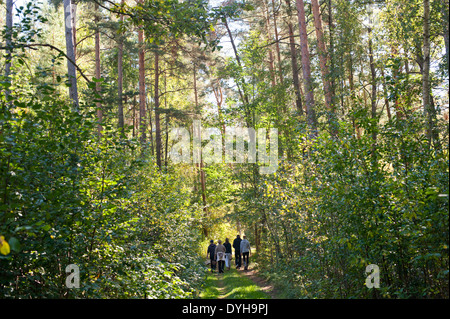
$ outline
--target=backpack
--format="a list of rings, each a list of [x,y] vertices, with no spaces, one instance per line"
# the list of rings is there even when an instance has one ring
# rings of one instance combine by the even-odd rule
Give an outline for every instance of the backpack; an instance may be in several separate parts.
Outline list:
[[[218,252],[217,255],[217,261],[223,261],[221,260],[225,261],[225,253],[223,252]]]

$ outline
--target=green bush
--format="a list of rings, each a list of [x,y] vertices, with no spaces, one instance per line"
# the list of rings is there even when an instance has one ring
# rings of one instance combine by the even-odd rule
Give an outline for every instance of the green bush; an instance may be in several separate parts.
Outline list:
[[[137,152],[140,148],[136,141],[120,139],[107,125],[101,138],[95,135],[96,119],[89,105],[83,106],[81,114],[71,111],[69,104],[57,98],[41,99],[15,96],[11,105],[2,100],[0,147],[1,197],[0,233],[13,248],[9,254],[0,256],[0,295],[9,298],[60,298],[64,297],[125,298],[190,298],[198,288],[203,272],[203,267],[197,257],[200,228],[197,222],[197,209],[189,203],[189,190],[184,188],[176,171],[160,172],[148,154]],[[81,289],[67,289],[65,267],[75,263],[80,269]],[[47,88],[39,93],[49,96],[55,91]]]

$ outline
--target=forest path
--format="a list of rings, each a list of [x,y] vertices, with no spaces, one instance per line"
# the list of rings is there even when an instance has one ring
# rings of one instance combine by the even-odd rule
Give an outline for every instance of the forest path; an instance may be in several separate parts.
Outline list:
[[[275,285],[270,284],[267,280],[263,278],[258,274],[257,270],[251,269],[247,270],[243,270],[239,272],[241,273],[249,278],[260,287],[261,291],[265,292],[266,294],[270,295],[271,299],[278,299],[278,293],[274,286]]]
[[[237,270],[232,268],[229,270],[226,269],[224,273],[220,274],[216,272],[213,273],[209,272],[206,278],[204,288],[200,295],[201,298],[206,299],[276,299],[276,292],[273,286],[269,284],[263,279],[257,275],[256,271],[251,269],[247,270]]]

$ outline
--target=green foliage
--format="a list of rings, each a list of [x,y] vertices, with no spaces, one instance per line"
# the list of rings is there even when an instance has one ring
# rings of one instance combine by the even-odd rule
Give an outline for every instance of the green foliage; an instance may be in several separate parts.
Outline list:
[[[207,39],[209,32],[213,30],[214,17],[208,10],[208,1],[202,0],[193,0],[180,2],[175,0],[164,1],[160,0],[147,0],[142,3],[139,3],[132,7],[126,8],[122,11],[130,13],[134,22],[139,25],[143,26],[146,33],[148,35],[147,40],[151,43],[158,45],[163,44],[170,38],[178,38],[184,35],[188,35],[193,36],[199,39],[199,43],[203,42],[209,44],[213,47],[217,44],[216,40]]]
[[[245,199],[244,210],[252,214],[246,218],[248,224],[263,223],[269,232],[263,233],[262,246],[259,255],[261,268],[269,277],[283,286],[290,297],[315,298],[351,298],[372,297],[397,298],[448,297],[448,150],[436,153],[428,148],[427,141],[417,133],[417,127],[422,124],[419,115],[406,122],[389,123],[379,129],[379,138],[377,151],[378,165],[373,164],[371,136],[365,136],[359,139],[340,127],[344,135],[338,139],[332,139],[326,134],[321,134],[309,148],[309,158],[301,163],[284,163],[275,175],[262,178],[256,189],[243,195]],[[372,292],[364,286],[364,270],[368,264],[376,264],[380,267],[381,289]]]
[[[122,141],[107,124],[101,138],[95,135],[96,120],[93,106],[84,105],[81,113],[72,112],[69,104],[59,98],[51,85],[38,88],[35,96],[15,94],[11,105],[2,99],[0,121],[2,125],[2,134],[0,138],[1,203],[0,208],[0,232],[11,248],[11,252],[0,256],[1,269],[0,286],[2,296],[18,298],[53,298],[70,297],[123,298],[181,298],[192,297],[201,278],[203,267],[197,257],[200,230],[196,217],[198,213],[195,206],[189,206],[189,191],[182,187],[183,180],[175,178],[176,173],[161,173],[147,156],[136,154],[137,145],[135,141]],[[65,266],[76,263],[80,269],[81,289],[67,289],[65,285]]]
[[[338,133],[331,135],[325,99],[311,10],[307,7],[308,35],[318,128],[317,136],[309,135],[292,89],[293,55],[286,41],[288,10],[286,2],[230,1],[224,6],[213,8],[205,0],[148,0],[136,2],[112,2],[93,12],[93,1],[78,1],[77,66],[86,74],[93,74],[94,31],[101,31],[100,79],[79,82],[80,112],[74,112],[67,96],[65,57],[46,51],[50,42],[54,48],[64,48],[63,7],[32,4],[20,8],[11,35],[12,45],[1,49],[13,54],[0,56],[1,62],[12,59],[12,74],[0,78],[0,294],[5,298],[191,298],[200,296],[204,298],[267,298],[253,282],[232,270],[219,277],[205,274],[204,258],[209,239],[230,239],[243,230],[258,253],[254,266],[277,285],[285,298],[448,298],[449,258],[449,208],[448,97],[448,76],[442,31],[447,21],[444,2],[433,0],[430,20],[432,104],[436,111],[434,145],[426,138],[422,106],[423,38],[423,10],[420,1],[389,0],[384,7],[342,0],[324,2],[321,6],[330,73],[326,77],[332,84]],[[159,169],[155,164],[155,111],[159,114],[164,160],[173,142],[168,135],[171,126],[191,127],[193,119],[201,119],[203,127],[241,126],[278,129],[279,166],[275,174],[260,175],[259,164],[204,163],[205,190],[200,183],[200,167],[172,164],[169,157]],[[118,43],[123,43],[123,98],[125,126],[123,133],[117,129]],[[145,70],[147,142],[140,145],[142,123],[138,108],[140,66]],[[380,266],[381,288],[370,290],[365,285],[365,267],[371,263]],[[237,47],[228,57],[215,51],[225,31],[225,21]],[[80,268],[80,289],[66,288],[66,266],[73,264]],[[146,38],[144,66],[139,63],[136,27],[143,29]],[[159,57],[159,109],[153,110],[155,87],[155,49]],[[374,64],[369,66],[368,27],[374,21],[371,32]],[[273,17],[278,17],[278,43],[272,40]],[[97,103],[101,104],[103,130],[98,132]],[[212,90],[221,94],[221,110],[213,101]],[[243,30],[235,32],[235,17]],[[2,39],[10,35],[4,29]]]

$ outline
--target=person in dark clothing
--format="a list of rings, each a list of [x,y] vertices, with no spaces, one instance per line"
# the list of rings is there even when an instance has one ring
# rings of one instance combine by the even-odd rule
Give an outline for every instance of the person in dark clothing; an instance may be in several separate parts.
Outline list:
[[[225,265],[229,271],[230,269],[231,264],[232,248],[228,238],[226,238],[225,241],[224,245],[226,250],[225,253],[226,257],[225,261]]]
[[[208,246],[207,253],[207,259],[209,255],[209,259],[210,257],[211,272],[214,272],[216,268],[216,264],[215,255],[216,245],[215,245],[213,240],[210,240],[210,245]]]
[[[240,237],[240,235],[237,235],[233,242],[233,247],[235,250],[235,261],[236,269],[239,269],[241,266],[241,259],[240,244],[242,240]]]

